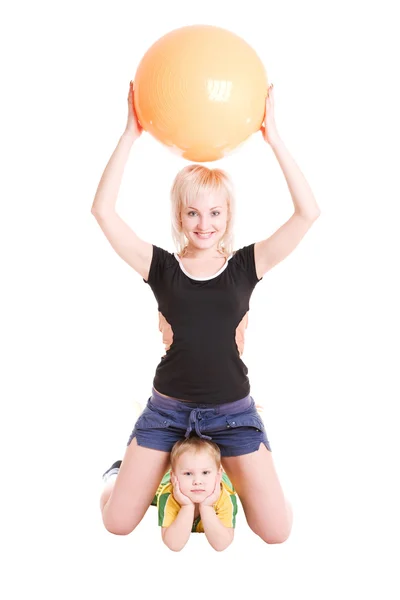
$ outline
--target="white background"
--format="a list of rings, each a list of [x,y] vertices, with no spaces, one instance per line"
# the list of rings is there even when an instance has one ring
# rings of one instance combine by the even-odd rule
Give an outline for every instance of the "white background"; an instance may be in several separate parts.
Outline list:
[[[398,142],[399,138],[398,29],[394,16],[395,2],[320,1],[170,2],[73,2],[16,2],[1,15],[2,96],[1,123],[1,365],[2,539],[4,599],[70,599],[210,597],[291,599],[298,596],[310,599],[399,598],[399,522],[398,463],[399,343]],[[266,407],[264,419],[281,482],[295,510],[293,533],[284,545],[267,546],[248,529],[241,509],[234,544],[222,554],[214,553],[203,536],[193,536],[181,554],[171,553],[161,542],[155,509],[150,509],[137,530],[127,537],[114,537],[103,528],[98,505],[103,471],[123,454],[134,421],[133,401],[146,402],[162,349],[157,324],[157,306],[149,288],[112,250],[90,211],[99,178],[125,126],[128,85],[144,52],[157,39],[174,28],[195,23],[217,24],[244,37],[258,52],[275,87],[276,117],[279,132],[312,186],[323,214],[296,251],[260,282],[253,294],[245,355],[255,399]],[[291,199],[273,153],[258,133],[229,157],[212,164],[226,169],[235,181],[238,203],[236,248],[268,236],[291,215]],[[142,238],[173,251],[169,222],[169,191],[173,178],[186,163],[144,133],[131,152],[116,208]]]

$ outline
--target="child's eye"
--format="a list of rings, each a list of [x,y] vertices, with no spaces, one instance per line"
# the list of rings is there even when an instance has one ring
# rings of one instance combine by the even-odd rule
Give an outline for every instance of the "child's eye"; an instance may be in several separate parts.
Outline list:
[[[203,475],[207,475],[210,474],[210,471],[203,471]]]
[[[185,472],[182,474],[187,475],[191,475],[191,473],[189,472]]]

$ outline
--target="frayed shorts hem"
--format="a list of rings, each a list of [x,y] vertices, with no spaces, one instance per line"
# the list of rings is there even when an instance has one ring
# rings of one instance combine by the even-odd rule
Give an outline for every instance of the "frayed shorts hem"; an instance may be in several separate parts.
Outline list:
[[[269,452],[272,452],[269,442],[262,440],[262,441],[246,446],[248,447],[232,448],[221,448],[221,457],[224,458],[241,456],[255,452],[259,450],[261,444],[263,443],[266,448]],[[170,445],[153,443],[149,442],[141,441],[138,439],[137,434],[130,436],[127,446],[130,444],[133,439],[136,439],[138,446],[169,453],[171,452],[172,446]]]
[[[253,398],[248,396],[238,401],[221,405],[207,407],[196,405],[188,405],[174,399],[160,397],[155,391],[149,400],[146,407],[140,415],[130,436],[127,445],[136,437],[138,446],[169,453],[176,442],[192,435],[197,435],[202,438],[209,439],[218,445],[222,457],[234,457],[248,454],[258,451],[262,442],[270,453],[271,449],[262,419],[257,410]]]

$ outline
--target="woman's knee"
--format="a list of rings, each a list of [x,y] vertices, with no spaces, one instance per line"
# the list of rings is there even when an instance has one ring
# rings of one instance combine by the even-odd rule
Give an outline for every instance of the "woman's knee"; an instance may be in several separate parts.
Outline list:
[[[268,533],[264,536],[262,535],[260,536],[262,540],[269,544],[279,544],[283,543],[289,538],[290,534],[290,530],[286,531],[282,530],[284,531],[277,532],[272,534]]]
[[[273,524],[271,520],[253,523],[249,522],[250,528],[264,541],[269,544],[279,544],[285,542],[289,537],[292,529],[293,519],[293,511],[290,502],[286,499],[285,504],[286,510],[280,515],[275,518]]]
[[[265,542],[269,544],[280,544],[284,542],[289,538],[291,531],[291,524],[285,525],[271,529],[270,527],[265,528],[263,527],[252,527],[250,523],[251,529]]]
[[[138,523],[133,523],[115,516],[107,514],[107,510],[103,510],[102,518],[104,526],[108,532],[112,533],[112,534],[121,536],[125,535],[129,535],[136,527]]]
[[[105,505],[103,507],[101,513],[104,526],[107,531],[116,535],[129,535],[134,530],[141,520],[144,515],[137,512],[126,511],[123,506],[120,506],[112,502],[112,498],[109,498]]]
[[[122,536],[129,535],[134,529],[135,528],[125,526],[124,524],[111,523],[105,522],[103,521],[105,527],[108,532],[113,534],[116,535]]]

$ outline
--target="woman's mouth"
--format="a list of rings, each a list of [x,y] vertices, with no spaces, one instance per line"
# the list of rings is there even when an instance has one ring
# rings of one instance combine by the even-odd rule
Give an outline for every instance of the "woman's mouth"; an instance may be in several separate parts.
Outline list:
[[[201,239],[209,239],[214,233],[215,232],[202,233],[198,232],[194,232],[196,236],[200,238]]]

